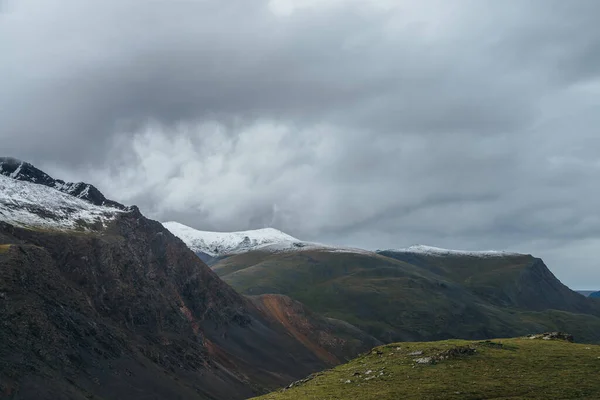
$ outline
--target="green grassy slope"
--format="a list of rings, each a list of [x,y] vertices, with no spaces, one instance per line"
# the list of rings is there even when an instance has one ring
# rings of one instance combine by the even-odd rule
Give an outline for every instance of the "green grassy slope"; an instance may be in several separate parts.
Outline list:
[[[303,303],[313,310],[326,316],[347,321],[385,342],[405,340],[437,340],[457,337],[469,339],[523,335],[531,332],[555,329],[572,331],[580,341],[600,341],[600,318],[584,310],[592,301],[559,286],[555,294],[553,287],[558,281],[542,275],[543,279],[540,283],[528,272],[537,260],[529,256],[506,259],[485,271],[486,266],[466,265],[455,274],[450,273],[453,266],[447,266],[448,272],[413,264],[381,255],[314,251],[283,253],[250,252],[222,259],[213,266],[214,271],[237,290],[248,295],[275,293],[287,295]],[[560,296],[570,297],[569,293],[582,301],[580,308],[567,306],[557,319],[556,313],[546,310],[560,306]],[[482,272],[469,275],[468,268]],[[491,274],[503,277],[481,279]],[[536,306],[528,308],[528,302]],[[532,289],[528,285],[539,285]]]
[[[558,340],[534,340],[523,338],[498,340],[487,342],[471,342],[459,340],[421,343],[399,343],[380,347],[344,365],[309,377],[307,381],[295,384],[292,388],[262,396],[261,400],[356,399],[439,399],[513,399],[600,399],[600,346],[576,344]],[[435,360],[421,364],[414,360],[431,357]]]
[[[462,285],[487,301],[500,306],[516,307],[542,311],[550,308],[583,313],[593,313],[600,314],[600,310],[590,302],[561,283],[548,269],[541,260],[530,255],[510,255],[499,257],[482,257],[447,255],[442,257],[434,255],[402,252],[383,251],[378,254],[418,266]]]

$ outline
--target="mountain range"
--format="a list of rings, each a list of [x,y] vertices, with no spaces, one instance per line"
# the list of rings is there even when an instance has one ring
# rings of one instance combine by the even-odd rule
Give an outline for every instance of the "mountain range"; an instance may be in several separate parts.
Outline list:
[[[65,182],[52,177],[28,163],[11,158],[0,158],[0,397],[27,399],[67,399],[158,398],[239,399],[262,394],[318,371],[340,364],[380,344],[401,341],[507,337],[548,330],[567,330],[581,342],[600,343],[600,301],[573,292],[557,280],[541,259],[529,255],[501,252],[465,252],[422,246],[391,250],[373,251],[305,242],[274,229],[228,233],[201,232],[176,222],[159,223],[145,217],[138,208],[109,200],[93,184]]]
[[[207,261],[213,270],[236,290],[247,295],[279,294],[289,296],[325,316],[347,321],[384,342],[401,341],[437,340],[457,337],[471,339],[512,336],[547,330],[569,330],[583,341],[600,342],[600,302],[585,298],[562,284],[551,272],[542,260],[531,255],[497,251],[458,251],[418,245],[406,249],[371,251],[303,242],[282,233],[270,235],[268,240],[257,240],[265,230],[233,233],[226,241],[220,232],[218,241],[230,242],[229,250],[220,251]],[[198,231],[185,226],[182,239],[197,251],[204,252],[216,243],[210,240],[218,234]],[[181,224],[166,223],[167,227],[178,227],[172,231],[178,236]],[[203,246],[194,246],[200,242],[201,237]]]
[[[334,365],[381,342],[347,323],[315,314],[302,305],[284,296],[244,297],[218,278],[187,246],[159,223],[143,216],[137,207],[124,207],[102,197],[89,197],[93,186],[85,184],[62,184],[28,164],[4,159],[0,165],[0,397],[16,396],[20,399],[151,398],[181,398],[234,399],[259,394],[320,369]],[[69,191],[65,187],[88,187],[89,191]]]

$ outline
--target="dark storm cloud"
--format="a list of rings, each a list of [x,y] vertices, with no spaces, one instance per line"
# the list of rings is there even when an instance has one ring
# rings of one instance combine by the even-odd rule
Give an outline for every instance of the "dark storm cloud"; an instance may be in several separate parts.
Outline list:
[[[600,244],[600,227],[594,199],[600,194],[593,185],[600,172],[597,110],[600,91],[600,26],[596,21],[600,6],[597,1],[431,1],[303,0],[173,1],[109,0],[92,2],[25,0],[7,3],[0,14],[0,56],[9,62],[0,62],[0,130],[3,152],[32,161],[64,178],[94,181],[111,197],[127,203],[138,203],[146,213],[160,220],[175,219],[201,229],[228,230],[274,226],[308,240],[327,241],[374,248],[397,247],[418,243],[469,249],[503,248],[534,253],[544,257],[559,277],[571,285],[584,286],[593,278],[600,288],[600,275],[593,271],[594,246]]]

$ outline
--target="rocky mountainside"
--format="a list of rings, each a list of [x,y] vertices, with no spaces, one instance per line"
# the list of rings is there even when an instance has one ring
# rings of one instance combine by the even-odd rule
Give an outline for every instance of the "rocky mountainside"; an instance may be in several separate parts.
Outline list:
[[[239,294],[221,280],[182,242],[159,223],[145,218],[136,207],[124,207],[103,197],[88,197],[81,192],[67,191],[54,180],[28,164],[3,161],[0,179],[0,398],[39,399],[136,399],[161,398],[236,399],[256,395],[342,361],[378,342],[356,328],[338,321],[325,319],[287,298],[248,298]]]
[[[598,292],[594,292],[589,295],[590,298],[600,298],[600,291],[596,291]]]

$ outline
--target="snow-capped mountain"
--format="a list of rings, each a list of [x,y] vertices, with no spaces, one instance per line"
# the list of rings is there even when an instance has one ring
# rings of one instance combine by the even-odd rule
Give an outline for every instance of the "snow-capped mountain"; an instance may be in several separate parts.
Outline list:
[[[55,179],[51,177],[31,164],[11,157],[0,157],[0,174],[15,180],[25,181],[50,187],[67,194],[87,201],[98,206],[106,206],[117,209],[126,210],[125,206],[114,201],[106,199],[102,193],[93,185],[81,182],[75,183],[66,182],[59,179]]]
[[[107,199],[94,186],[83,183],[67,183],[63,181],[54,179],[31,164],[11,158],[1,157],[0,162],[0,220],[17,226],[30,227],[38,227],[56,229],[100,229],[120,213],[134,210]]]
[[[248,251],[265,246],[277,244],[283,244],[300,243],[299,240],[276,229],[269,228],[254,230],[234,232],[216,232],[200,231],[177,222],[172,221],[163,223],[168,230],[183,241],[195,252],[199,252],[207,254],[213,257],[220,255],[228,254],[238,252]]]
[[[91,228],[105,226],[107,222],[115,218],[117,214],[124,211],[116,208],[95,205],[81,199],[46,186],[24,181],[19,181],[0,174],[0,220],[14,225],[28,227],[41,227],[57,229]]]
[[[416,245],[401,249],[390,249],[385,251],[389,252],[419,254],[423,255],[444,257],[447,256],[459,256],[482,257],[486,258],[491,257],[499,257],[521,255],[518,253],[514,253],[503,251],[497,251],[493,250],[485,251],[473,251],[453,250],[429,246],[423,245]]]
[[[216,232],[200,231],[177,222],[172,221],[163,223],[168,230],[187,244],[190,249],[199,254],[203,253],[211,257],[216,257],[222,255],[241,253],[256,250],[270,251],[274,252],[300,250],[318,250],[338,252],[373,253],[365,250],[345,247],[334,246],[302,241],[276,229],[271,228],[234,232]]]

